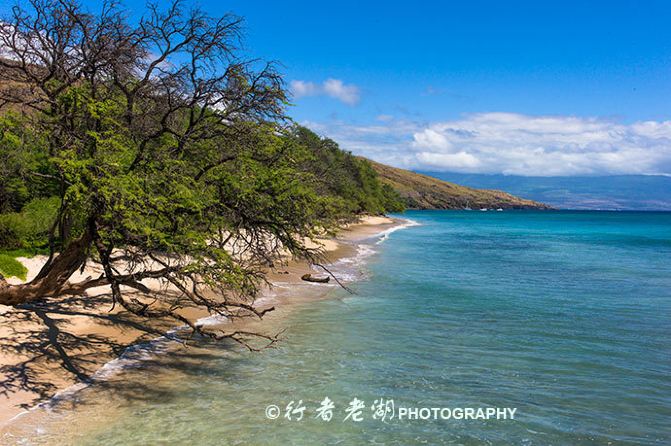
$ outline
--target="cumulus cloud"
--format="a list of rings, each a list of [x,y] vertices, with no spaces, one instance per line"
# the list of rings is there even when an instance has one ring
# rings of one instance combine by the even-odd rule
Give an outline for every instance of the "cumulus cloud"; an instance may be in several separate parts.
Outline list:
[[[433,124],[412,134],[412,144],[417,160],[425,167],[468,172],[550,176],[559,175],[631,174],[666,173],[663,169],[671,159],[671,122],[642,122],[626,125],[598,119],[557,116],[532,116],[509,113],[484,113],[469,116],[464,119]]]
[[[320,84],[299,80],[293,80],[290,84],[290,88],[292,93],[295,98],[299,98],[309,96],[325,95],[331,97],[349,105],[355,105],[359,102],[360,96],[359,88],[355,85],[351,84],[345,84],[342,80],[330,78]]]
[[[292,93],[294,97],[298,98],[306,96],[310,96],[318,94],[319,88],[316,84],[312,82],[308,82],[300,80],[293,80],[290,84],[290,88]]]
[[[341,80],[335,79],[327,79],[323,84],[323,88],[326,94],[343,102],[350,105],[356,104],[359,100],[359,89],[354,85],[346,85]]]
[[[340,142],[343,147],[356,153],[401,167],[430,170],[452,171],[470,173],[498,173],[529,176],[634,174],[658,174],[671,175],[671,121],[648,121],[625,124],[597,118],[583,118],[567,116],[534,116],[511,113],[480,113],[466,116],[460,119],[434,123],[423,123],[394,120],[378,120],[379,124],[372,126],[360,126],[337,123],[322,126],[322,132]]]

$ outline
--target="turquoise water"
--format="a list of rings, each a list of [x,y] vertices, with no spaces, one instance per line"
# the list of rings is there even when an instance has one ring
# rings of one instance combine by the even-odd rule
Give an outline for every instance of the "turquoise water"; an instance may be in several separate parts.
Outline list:
[[[366,275],[353,285],[356,295],[334,289],[331,298],[299,306],[276,325],[289,328],[280,347],[252,355],[230,346],[208,346],[184,363],[184,358],[164,358],[171,366],[160,368],[149,364],[127,372],[128,382],[162,383],[155,392],[148,390],[132,399],[111,389],[88,389],[80,395],[81,404],[27,421],[11,435],[28,443],[60,443],[67,437],[77,444],[238,444],[242,445],[389,444],[661,445],[671,443],[671,213],[559,212],[449,212],[428,211],[403,214],[421,225],[391,233],[385,242],[367,241],[377,252],[355,269]],[[515,420],[397,420],[374,420],[369,406],[377,399],[393,400],[395,407],[516,407]],[[306,408],[303,420],[267,419],[263,411],[272,403],[284,408],[291,401],[302,400]],[[366,402],[362,422],[343,421],[346,406],[355,397]],[[313,418],[318,404],[327,396],[336,404],[331,422]]]

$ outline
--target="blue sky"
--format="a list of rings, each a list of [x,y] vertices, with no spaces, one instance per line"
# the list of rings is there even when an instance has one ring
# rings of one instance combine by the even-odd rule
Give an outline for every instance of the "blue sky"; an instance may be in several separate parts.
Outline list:
[[[203,3],[213,14],[228,9],[246,18],[248,51],[259,56],[283,62],[286,78],[295,91],[293,118],[334,139],[351,151],[402,167],[450,171],[531,175],[576,175],[671,172],[671,1],[548,2],[542,1],[422,1],[418,2],[344,1],[329,3],[294,0],[264,3],[241,1]]]
[[[269,1],[233,0],[229,1],[201,0],[198,4],[214,16],[230,11],[245,18],[246,52],[252,56],[279,61],[294,98],[289,115],[321,134],[333,138],[350,151],[401,167],[462,172],[537,175],[671,174],[671,1],[413,1],[360,1],[318,2],[301,0]],[[133,12],[141,11],[134,2]]]
[[[364,2],[343,1],[328,3],[289,0],[281,2],[267,2],[260,8],[257,2],[242,1],[202,3],[214,13],[230,9],[246,18],[249,50],[266,58],[275,58],[285,63],[287,78],[314,81],[335,78],[359,87],[361,98],[357,107],[348,107],[323,97],[297,100],[293,113],[298,119],[323,120],[334,115],[363,122],[372,120],[378,114],[405,115],[430,120],[453,119],[464,113],[502,111],[531,114],[557,114],[612,117],[627,122],[652,119],[660,120],[668,118],[671,90],[671,2],[602,2],[476,1]]]

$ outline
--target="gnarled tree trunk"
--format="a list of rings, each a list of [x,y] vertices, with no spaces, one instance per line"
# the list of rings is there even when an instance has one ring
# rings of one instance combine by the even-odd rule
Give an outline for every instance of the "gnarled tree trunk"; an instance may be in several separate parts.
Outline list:
[[[61,252],[53,260],[34,280],[25,284],[15,285],[8,284],[6,280],[0,276],[0,304],[13,306],[38,300],[57,295],[63,290],[68,280],[85,262],[92,239],[91,234],[87,231],[82,237],[71,243]]]

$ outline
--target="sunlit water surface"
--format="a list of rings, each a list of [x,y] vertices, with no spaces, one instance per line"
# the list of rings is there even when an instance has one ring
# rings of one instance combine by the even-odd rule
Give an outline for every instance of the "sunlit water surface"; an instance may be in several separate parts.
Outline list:
[[[279,348],[251,354],[231,344],[205,346],[144,361],[112,378],[106,386],[95,386],[78,393],[76,399],[51,411],[37,410],[21,418],[1,439],[8,443],[32,444],[131,445],[178,444],[264,445],[365,444],[410,445],[420,444],[635,445],[671,445],[671,213],[556,212],[409,212],[403,216],[421,224],[392,233],[381,245],[376,238],[366,242],[377,252],[360,263],[340,264],[340,271],[364,274],[353,285],[355,296],[334,288],[330,298],[296,306],[270,321],[270,329],[289,328]],[[515,420],[374,420],[369,406],[379,398],[393,400],[396,407],[517,407]],[[290,401],[302,400],[306,408],[303,420],[266,419],[265,408],[273,403],[284,409]],[[366,402],[360,423],[344,421],[346,405],[355,397]],[[315,409],[326,396],[336,405],[331,422],[315,418]],[[291,291],[284,291],[282,299],[291,299]]]

